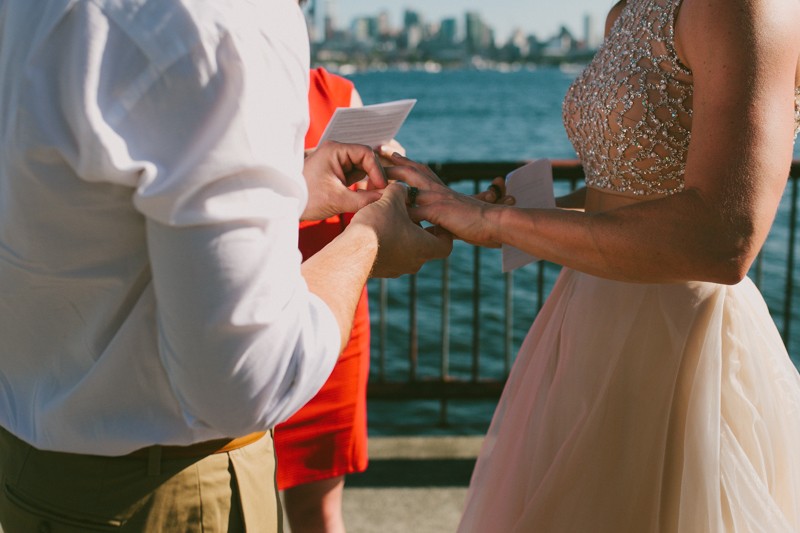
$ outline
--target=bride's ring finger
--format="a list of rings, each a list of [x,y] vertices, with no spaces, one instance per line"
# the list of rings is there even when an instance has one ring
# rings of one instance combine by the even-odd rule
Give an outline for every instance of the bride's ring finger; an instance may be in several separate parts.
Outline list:
[[[411,167],[441,185],[445,184],[438,175],[427,165],[411,159],[396,152],[394,152],[393,157],[397,162],[402,162],[403,165]]]

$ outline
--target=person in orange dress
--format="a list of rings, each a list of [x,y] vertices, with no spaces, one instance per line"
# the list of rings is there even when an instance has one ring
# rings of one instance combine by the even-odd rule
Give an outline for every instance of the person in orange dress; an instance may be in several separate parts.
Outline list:
[[[370,357],[370,325],[367,290],[365,286],[356,311],[350,339],[327,381],[316,395],[290,419],[276,427],[274,437],[277,460],[277,486],[283,493],[284,507],[292,531],[345,532],[342,503],[345,475],[365,471],[368,465],[366,396]],[[314,149],[337,107],[358,107],[363,105],[361,98],[351,81],[320,68],[310,71],[309,96],[310,125],[305,138],[305,148],[308,153]],[[323,221],[300,222],[299,246],[304,260],[320,250],[344,230],[353,214],[335,215]],[[385,165],[392,165],[391,154],[405,155],[405,150],[395,139],[377,149]],[[502,179],[498,177],[485,192],[475,196],[479,199],[491,203],[503,198]]]
[[[285,508],[290,527],[295,531],[344,531],[341,507],[345,475],[364,471],[368,465],[366,393],[370,353],[370,327],[367,291],[365,286],[356,311],[350,339],[324,386],[304,407],[275,430],[275,444],[278,461],[277,476],[278,489],[283,490]],[[309,99],[310,124],[305,140],[306,151],[315,149],[327,124],[337,107],[362,106],[361,100],[351,81],[318,67],[310,72]],[[316,253],[343,231],[352,215],[337,215],[321,221],[300,222],[299,246],[304,260]]]

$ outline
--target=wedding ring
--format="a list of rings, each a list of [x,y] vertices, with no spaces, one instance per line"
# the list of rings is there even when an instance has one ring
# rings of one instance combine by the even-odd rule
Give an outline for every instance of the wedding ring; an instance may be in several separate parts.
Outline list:
[[[416,207],[416,199],[419,193],[419,189],[416,187],[412,186],[408,188],[408,198],[409,206],[412,207]]]
[[[494,183],[493,183],[489,185],[488,190],[490,190],[494,192],[495,196],[495,201],[499,200],[502,196],[502,190],[500,186]]]

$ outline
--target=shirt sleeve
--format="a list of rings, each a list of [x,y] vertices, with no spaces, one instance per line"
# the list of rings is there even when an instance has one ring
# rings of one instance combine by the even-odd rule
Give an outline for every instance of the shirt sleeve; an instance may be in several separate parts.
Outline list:
[[[233,436],[274,426],[300,408],[324,383],[338,356],[340,337],[337,322],[326,305],[309,291],[301,275],[297,238],[298,219],[308,197],[302,173],[302,143],[307,123],[308,40],[300,11],[291,2],[268,2],[277,11],[261,23],[254,23],[246,11],[227,18],[215,13],[214,25],[172,17],[134,32],[128,20],[124,32],[114,14],[81,2],[56,30],[75,35],[74,52],[60,55],[60,63],[42,75],[42,84],[57,87],[58,115],[54,122],[61,125],[63,153],[83,181],[130,186],[134,206],[146,220],[146,237],[157,303],[158,353],[189,424]]]

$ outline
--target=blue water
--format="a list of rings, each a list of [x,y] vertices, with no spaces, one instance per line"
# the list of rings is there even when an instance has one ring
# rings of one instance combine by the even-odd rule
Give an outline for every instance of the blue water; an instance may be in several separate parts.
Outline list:
[[[446,71],[438,73],[412,72],[384,72],[362,73],[351,76],[366,104],[405,98],[417,98],[417,104],[397,137],[412,158],[428,161],[522,160],[540,157],[561,158],[574,157],[574,152],[568,140],[561,121],[561,102],[573,77],[554,68],[505,73],[490,71]]]
[[[561,122],[561,102],[575,74],[552,68],[511,72],[482,71],[404,72],[367,72],[350,75],[366,104],[406,98],[419,99],[398,137],[410,157],[422,161],[513,161],[546,157],[555,159],[576,157]],[[369,402],[370,433],[479,433],[486,430],[495,402],[481,401],[451,401],[448,405],[448,426],[439,426],[440,402]],[[500,377],[506,368],[503,343],[504,311],[503,305],[504,281],[500,271],[500,255],[496,250],[481,250],[480,352],[483,377]],[[469,377],[473,341],[471,289],[474,248],[458,242],[450,259],[450,326],[451,375]],[[428,263],[418,275],[419,313],[419,377],[440,375],[441,316],[441,262]],[[782,327],[782,311],[785,297],[786,251],[781,248],[787,234],[788,194],[783,200],[775,225],[765,246],[761,289],[778,326]],[[407,307],[408,277],[388,282],[390,312],[387,371],[387,379],[406,379],[410,369],[407,361],[409,322]],[[536,313],[536,264],[514,272],[514,293],[513,354],[515,354]],[[800,364],[800,290],[795,289],[793,335],[789,350],[796,364]],[[376,328],[379,289],[377,281],[369,282],[373,323]],[[558,267],[546,265],[546,292],[558,274]],[[372,375],[378,372],[377,343],[373,342]],[[800,145],[795,147],[795,158],[800,160]]]

